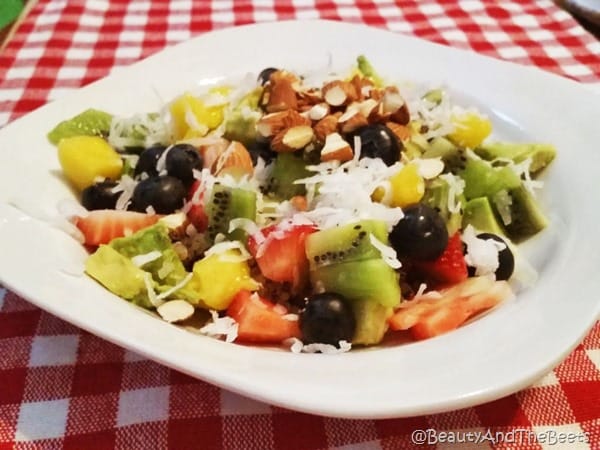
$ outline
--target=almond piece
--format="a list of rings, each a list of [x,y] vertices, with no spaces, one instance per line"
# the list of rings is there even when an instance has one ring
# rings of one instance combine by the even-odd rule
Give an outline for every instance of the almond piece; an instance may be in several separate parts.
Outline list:
[[[311,123],[310,119],[304,117],[296,111],[290,109],[265,115],[257,122],[257,132],[264,137],[271,137],[283,130],[297,125],[310,125]]]
[[[303,90],[297,92],[298,102],[299,107],[306,106],[312,106],[323,102],[323,98],[320,90],[315,88]]]
[[[360,111],[362,115],[368,119],[370,118],[371,114],[378,106],[379,105],[377,101],[373,99],[367,99],[357,104],[358,111],[359,110]]]
[[[271,81],[267,86],[265,90],[268,91],[268,102],[266,106],[266,111],[269,113],[284,111],[288,109],[297,109],[297,102],[296,93],[289,79],[287,78],[277,78],[272,75],[271,77]]]
[[[367,118],[357,109],[353,110],[349,108],[349,110],[338,118],[338,126],[339,130],[343,133],[350,133],[359,128],[368,125]]]
[[[304,125],[291,127],[280,132],[274,137],[271,143],[272,149],[277,152],[293,152],[301,149],[308,145],[312,140],[314,136],[313,130],[310,126]]]
[[[189,318],[193,315],[195,310],[193,306],[189,303],[184,300],[172,300],[164,303],[157,308],[158,314],[166,321],[170,323],[179,322],[185,320]]]
[[[412,135],[410,128],[400,124],[393,122],[386,122],[385,124],[398,138],[402,142],[408,141]]]
[[[216,175],[223,175],[228,173],[234,176],[251,175],[253,174],[253,165],[251,157],[248,151],[242,143],[235,141],[233,141],[219,157],[216,161],[213,167],[213,173]]]
[[[353,85],[349,82],[339,80],[335,80],[328,83],[323,86],[322,91],[324,100],[330,105],[336,107],[345,105],[355,101],[358,97]]]
[[[326,116],[317,122],[314,128],[315,137],[317,142],[323,144],[325,140],[328,135],[337,131],[338,119],[341,115],[341,113]]]
[[[337,160],[342,162],[350,160],[353,158],[353,152],[349,143],[343,139],[339,133],[331,133],[326,137],[325,144],[321,152],[321,161],[326,161]]]
[[[325,117],[329,114],[330,109],[328,104],[323,102],[324,103],[319,103],[312,106],[308,111],[308,116],[311,120],[315,121],[319,121]]]
[[[410,112],[406,103],[404,103],[398,110],[390,115],[390,119],[395,122],[402,125],[407,125],[410,121]]]
[[[305,196],[299,195],[298,195],[291,197],[290,202],[294,208],[298,211],[307,211],[308,207],[307,200]]]
[[[219,138],[213,143],[201,146],[199,150],[203,158],[203,168],[211,169],[222,153],[224,153],[229,146],[230,142],[223,138]]]

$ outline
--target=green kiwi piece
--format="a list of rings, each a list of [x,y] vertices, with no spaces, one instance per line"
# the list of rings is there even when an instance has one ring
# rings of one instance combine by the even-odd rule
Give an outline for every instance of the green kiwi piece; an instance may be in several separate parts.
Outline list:
[[[480,197],[467,201],[463,208],[462,226],[465,228],[469,225],[473,226],[477,230],[481,232],[487,232],[502,236],[506,234],[496,216],[488,198],[486,197]]]
[[[511,214],[511,222],[505,226],[508,236],[515,241],[521,241],[532,236],[545,228],[548,224],[548,220],[540,209],[536,201],[528,190],[521,184],[519,187],[509,190],[508,193],[512,201],[510,206]]]
[[[475,153],[484,159],[492,161],[497,158],[502,158],[511,160],[516,163],[521,162],[528,158],[532,159],[529,169],[532,176],[537,174],[554,160],[556,156],[556,148],[550,144],[534,143],[515,143],[493,142],[484,144],[474,150]]]
[[[213,241],[217,234],[221,233],[230,239],[244,241],[247,237],[246,233],[240,229],[235,230],[229,234],[229,222],[235,218],[247,218],[254,221],[256,218],[256,193],[252,191],[238,188],[234,188],[215,183],[212,190],[210,200],[207,206],[207,211],[209,219],[207,231],[209,239]]]
[[[387,319],[392,315],[393,311],[391,307],[383,305],[378,302],[370,300],[353,300],[352,307],[355,316],[356,326],[355,333],[352,340],[352,344],[357,345],[373,345],[381,342],[387,330]]]
[[[456,145],[444,137],[438,137],[431,140],[423,154],[423,158],[435,158],[440,157],[444,163],[445,167],[445,172],[450,172],[455,174],[464,169],[467,160],[466,155],[466,150]]]
[[[426,204],[437,211],[444,220],[448,230],[448,235],[452,235],[461,228],[462,220],[462,215],[461,211],[451,212],[448,207],[449,191],[450,189],[447,181],[437,178],[427,182],[425,193],[421,202]],[[465,203],[464,197],[460,195],[454,200],[457,202]]]
[[[314,268],[353,261],[381,258],[380,251],[373,246],[370,239],[370,233],[387,246],[388,240],[387,225],[383,221],[369,220],[364,220],[359,222],[315,232],[309,235],[306,242],[306,252],[311,268]]]
[[[265,188],[266,193],[271,193],[281,199],[289,199],[297,195],[305,195],[306,191],[305,186],[301,184],[295,184],[294,181],[310,176],[312,174],[306,168],[306,163],[301,154],[289,153],[279,153],[275,160],[271,175]]]
[[[112,119],[112,115],[104,111],[92,109],[88,109],[70,119],[61,122],[52,129],[47,135],[48,139],[52,144],[57,145],[61,139],[66,138],[85,135],[96,136],[107,136],[109,133]]]
[[[485,196],[492,198],[499,190],[510,190],[518,187],[522,184],[520,179],[511,168],[507,167],[495,168],[487,161],[476,159],[468,159],[465,164],[464,170],[459,173],[465,182],[464,194],[467,200]]]
[[[310,271],[311,285],[319,290],[338,293],[351,300],[357,300],[372,301],[388,307],[393,307],[399,304],[401,297],[398,275],[382,258],[327,265]]]

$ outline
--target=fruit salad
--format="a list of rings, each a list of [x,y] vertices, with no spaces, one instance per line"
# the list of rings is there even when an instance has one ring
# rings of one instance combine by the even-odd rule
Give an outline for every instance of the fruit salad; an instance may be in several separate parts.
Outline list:
[[[115,295],[156,313],[159,318],[229,342],[285,346],[294,351],[334,353],[399,340],[432,338],[455,329],[513,296],[523,266],[517,244],[543,230],[549,223],[535,196],[543,184],[538,175],[555,159],[555,148],[550,144],[503,142],[493,139],[491,119],[474,108],[455,104],[447,90],[393,82],[377,73],[365,56],[359,56],[354,66],[343,74],[324,74],[317,80],[283,68],[267,68],[236,83],[223,83],[201,92],[186,91],[159,110],[126,117],[91,109],[58,124],[47,136],[56,147],[64,178],[78,191],[82,209],[70,218],[77,228],[77,236],[90,252],[84,272]]]

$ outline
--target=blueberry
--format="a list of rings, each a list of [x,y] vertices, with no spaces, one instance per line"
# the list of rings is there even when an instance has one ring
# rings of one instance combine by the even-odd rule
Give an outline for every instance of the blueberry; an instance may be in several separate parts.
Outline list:
[[[265,85],[269,80],[270,79],[270,75],[278,70],[278,69],[271,67],[262,70],[259,74],[257,78],[261,85]]]
[[[399,161],[401,145],[395,134],[386,126],[382,124],[374,124],[361,127],[349,136],[349,142],[354,150],[354,139],[357,135],[360,139],[361,157],[381,158],[386,165],[390,166]]]
[[[400,256],[404,256],[417,260],[433,260],[439,257],[444,251],[447,246],[448,240],[448,234],[445,222],[438,212],[432,208],[424,204],[418,204],[407,207],[403,210],[404,216],[393,228],[390,234],[389,239],[392,246]]]
[[[321,293],[309,297],[306,307],[300,312],[299,319],[299,325],[301,330],[304,343],[320,343],[338,346],[340,341],[343,340],[350,342],[354,335],[356,328],[356,323],[353,311],[349,301],[339,294],[333,293]]]
[[[169,214],[174,212],[182,207],[186,198],[187,190],[181,180],[170,176],[159,176],[145,179],[139,182],[134,190],[130,209],[141,212],[145,212],[150,205],[157,214]]]
[[[165,160],[166,165],[165,165],[168,175],[180,179],[187,187],[194,181],[193,174],[194,169],[201,169],[203,164],[202,158],[196,148],[189,144],[177,144],[168,150]]]
[[[84,189],[81,195],[81,202],[84,207],[89,210],[110,209],[115,209],[116,203],[121,193],[119,192],[113,192],[112,190],[117,184],[116,182],[108,179],[94,184]]]
[[[477,238],[482,239],[492,239],[505,245],[504,249],[498,252],[499,266],[495,273],[497,280],[508,280],[514,272],[515,262],[514,256],[507,244],[502,238],[494,234],[490,233],[481,233],[477,235]]]
[[[165,150],[165,147],[161,145],[157,145],[148,148],[142,151],[140,155],[139,159],[135,167],[134,176],[138,176],[144,172],[150,176],[155,176],[158,174],[156,168],[157,162],[158,160]]]
[[[256,165],[259,157],[262,158],[265,164],[269,164],[278,154],[272,150],[270,144],[269,140],[261,140],[257,139],[249,145],[247,149],[252,159],[253,165]]]

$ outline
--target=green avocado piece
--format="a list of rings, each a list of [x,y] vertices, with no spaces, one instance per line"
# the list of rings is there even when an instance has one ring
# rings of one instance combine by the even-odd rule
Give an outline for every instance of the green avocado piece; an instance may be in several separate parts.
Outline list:
[[[490,161],[499,158],[509,159],[516,163],[521,162],[528,158],[531,158],[531,164],[529,168],[531,174],[535,175],[550,164],[556,158],[556,148],[550,144],[534,143],[517,143],[494,142],[483,144],[473,151],[483,158]]]
[[[372,345],[380,343],[384,336],[388,328],[387,319],[392,315],[393,311],[391,307],[383,305],[376,301],[370,300],[356,300],[352,302],[352,308],[355,316],[356,324],[356,329],[352,341],[352,345]]]
[[[376,87],[380,87],[384,86],[383,80],[380,76],[376,71],[368,59],[363,55],[359,55],[357,58],[357,63],[358,69],[361,73],[364,76],[371,79]]]
[[[128,258],[149,253],[153,251],[158,251],[162,254],[160,257],[143,265],[143,270],[151,273],[154,280],[160,285],[174,286],[187,276],[187,272],[173,247],[169,237],[167,228],[163,223],[158,223],[138,231],[130,236],[118,238],[111,241],[109,245],[119,253]]]
[[[112,119],[112,115],[106,112],[94,109],[89,109],[69,119],[61,122],[52,130],[48,133],[47,137],[52,144],[57,145],[60,140],[64,138],[86,135],[95,136],[101,136],[106,137],[109,133]]]
[[[134,265],[132,261],[108,245],[101,245],[93,254],[88,257],[85,264],[85,272],[113,293],[127,300],[146,308],[152,308],[153,306],[148,299],[145,281],[145,271]]]
[[[487,197],[479,197],[466,202],[463,209],[462,227],[465,228],[469,225],[473,226],[478,231],[492,233],[501,236],[505,235],[505,232],[502,228],[495,215],[489,200]]]
[[[238,141],[248,147],[255,142],[257,136],[256,131],[256,124],[261,115],[259,112],[258,104],[263,91],[262,86],[247,94],[233,110],[230,114],[225,124],[225,128],[224,137],[232,141]]]

